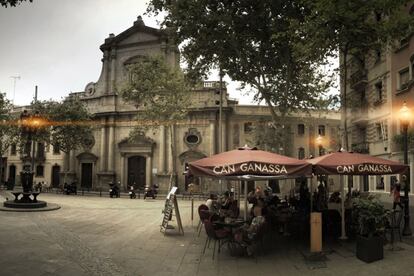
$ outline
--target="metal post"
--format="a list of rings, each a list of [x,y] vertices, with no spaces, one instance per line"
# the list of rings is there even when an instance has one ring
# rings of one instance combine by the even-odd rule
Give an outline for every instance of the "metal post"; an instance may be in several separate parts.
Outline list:
[[[247,181],[243,181],[244,185],[244,189],[245,203],[244,210],[245,208],[244,216],[244,220],[247,221],[248,206],[247,195]]]
[[[405,178],[404,189],[404,224],[403,233],[402,231],[403,236],[411,236],[412,232],[410,228],[410,224],[409,203],[409,186],[410,184],[409,173],[408,173]],[[408,165],[408,123],[403,124],[404,148],[404,164]]]
[[[347,238],[345,228],[345,207],[344,203],[345,199],[344,178],[344,176],[342,175],[340,175],[341,196],[341,235],[339,238],[339,239],[346,240]]]
[[[192,194],[191,196],[191,220],[193,223],[194,211],[194,198]]]

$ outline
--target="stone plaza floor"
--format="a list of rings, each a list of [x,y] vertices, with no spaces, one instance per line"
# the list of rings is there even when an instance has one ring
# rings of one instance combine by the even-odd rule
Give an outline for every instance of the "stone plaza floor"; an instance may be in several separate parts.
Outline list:
[[[204,233],[198,236],[195,230],[198,220],[195,213],[193,224],[191,220],[191,202],[187,200],[178,200],[185,233],[184,237],[173,230],[165,236],[159,231],[162,218],[161,211],[165,201],[161,199],[150,200],[122,198],[112,199],[108,197],[86,196],[73,196],[50,194],[40,194],[40,199],[59,204],[62,208],[56,211],[23,213],[15,212],[0,212],[0,276],[32,275],[162,275],[354,275],[414,275],[414,243],[410,241],[397,244],[394,251],[384,249],[384,260],[367,264],[355,258],[354,243],[334,243],[324,246],[326,261],[307,261],[308,246],[289,237],[282,237],[276,243],[271,251],[259,256],[258,259],[243,257],[235,258],[225,249],[212,261],[212,245],[203,256],[202,251],[206,237]],[[5,191],[0,191],[0,199],[4,202]]]

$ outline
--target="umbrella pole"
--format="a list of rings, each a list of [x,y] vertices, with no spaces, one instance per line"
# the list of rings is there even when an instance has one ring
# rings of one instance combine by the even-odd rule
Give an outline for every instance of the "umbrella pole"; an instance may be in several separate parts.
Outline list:
[[[248,203],[247,205],[247,184],[248,183],[244,182],[244,190],[245,202],[244,200],[245,205],[244,208],[245,206],[244,210],[245,208],[244,212],[245,210],[244,215],[244,220],[247,221]]]
[[[340,239],[345,240],[347,239],[345,228],[345,205],[344,207],[345,196],[344,177],[343,175],[340,175],[340,179],[341,195],[341,234]]]

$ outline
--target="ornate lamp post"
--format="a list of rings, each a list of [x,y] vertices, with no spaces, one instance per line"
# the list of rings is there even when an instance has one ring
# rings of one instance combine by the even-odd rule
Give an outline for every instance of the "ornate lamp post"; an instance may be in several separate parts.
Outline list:
[[[324,155],[323,146],[324,138],[319,134],[317,138],[315,140],[317,147],[318,145],[319,156]]]
[[[28,193],[32,192],[33,188],[33,179],[35,167],[34,168],[35,162],[35,141],[34,137],[39,129],[45,126],[46,122],[44,118],[43,119],[37,111],[33,114],[29,114],[25,109],[20,117],[21,134],[23,138],[27,140],[27,141],[31,146],[32,150],[30,161],[30,167],[25,166],[22,172],[22,184],[24,193]]]
[[[411,110],[407,106],[406,102],[404,102],[402,107],[399,112],[399,116],[401,123],[403,134],[404,161],[404,164],[408,165],[408,126],[412,117],[411,116]],[[409,174],[403,177],[404,183],[404,223],[403,236],[411,236],[412,232],[410,228],[410,224],[409,203],[409,195],[408,197],[410,183]]]

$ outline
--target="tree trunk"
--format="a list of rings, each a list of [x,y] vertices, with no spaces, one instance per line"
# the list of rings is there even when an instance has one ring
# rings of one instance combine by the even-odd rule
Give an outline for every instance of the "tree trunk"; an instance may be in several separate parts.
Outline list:
[[[347,122],[347,77],[348,73],[347,62],[347,50],[343,50],[343,59],[344,57],[343,66],[343,91],[341,94],[342,98],[342,102],[341,106],[343,111],[342,115],[344,119],[344,144],[346,151],[349,151],[348,131]]]

